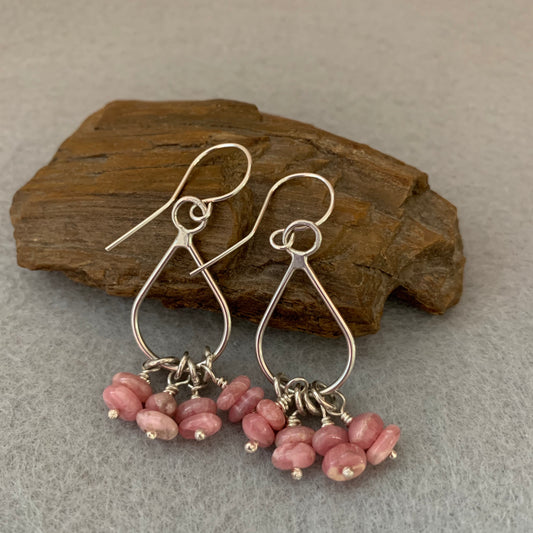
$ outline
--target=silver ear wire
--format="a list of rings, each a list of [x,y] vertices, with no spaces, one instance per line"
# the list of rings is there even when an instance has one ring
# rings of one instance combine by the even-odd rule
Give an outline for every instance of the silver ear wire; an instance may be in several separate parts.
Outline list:
[[[286,250],[291,256],[291,262],[283,278],[275,292],[258,326],[255,345],[257,358],[262,371],[271,383],[275,383],[275,376],[269,368],[265,360],[262,346],[264,334],[269,320],[289,281],[296,270],[303,270],[306,274],[324,302],[340,328],[346,340],[348,349],[348,360],[342,373],[335,381],[321,390],[321,394],[326,395],[338,390],[348,378],[354,366],[356,354],[355,340],[346,322],[320,282],[314,271],[309,264],[308,258],[320,248],[322,237],[319,226],[329,218],[334,206],[334,190],[330,182],[320,175],[311,173],[298,173],[284,177],[274,184],[269,191],[254,225],[249,234],[228,249],[206,263],[192,271],[191,275],[201,272],[231,253],[250,240],[255,234],[262,219],[272,196],[281,185],[293,179],[303,177],[315,179],[326,185],[330,194],[330,201],[327,211],[318,221],[296,220],[284,228],[274,231],[270,236],[270,245],[279,250]],[[312,246],[307,250],[301,251],[293,247],[295,232],[311,228],[315,236],[315,240]],[[281,234],[282,241],[281,245],[275,242],[276,237]]]
[[[208,198],[201,201],[209,206],[214,203],[220,202],[230,198],[237,194],[246,184],[250,176],[251,171],[252,159],[250,152],[242,145],[235,143],[222,143],[209,148],[204,151],[196,157],[190,165],[187,170],[170,199],[162,206],[141,222],[106,247],[105,250],[110,251],[157,217],[169,207],[178,197],[185,185],[195,167],[209,154],[216,150],[228,148],[235,148],[241,150],[245,155],[247,162],[247,169],[244,177],[237,187],[228,193],[215,197]],[[194,206],[192,206],[190,215],[193,220],[197,221],[201,220],[193,213]]]
[[[192,271],[189,275],[193,276],[206,269],[233,252],[246,243],[254,236],[262,220],[270,201],[276,190],[289,181],[298,178],[310,178],[315,179],[323,183],[328,189],[330,196],[330,202],[327,211],[319,220],[315,222],[316,226],[320,226],[329,218],[334,206],[334,190],[330,182],[322,176],[314,173],[296,173],[284,177],[276,182],[270,189],[267,195],[257,218],[252,229],[245,237],[223,252],[200,267]],[[274,248],[280,249],[274,242],[274,237],[286,230],[283,228],[272,233],[270,242]]]
[[[171,205],[175,200],[171,214],[171,218],[178,232],[176,237],[144,284],[134,300],[131,312],[131,325],[134,337],[140,349],[150,360],[163,360],[151,350],[143,339],[139,326],[138,317],[140,307],[154,283],[176,251],[180,248],[186,248],[199,268],[204,264],[193,243],[193,236],[204,229],[212,212],[212,204],[230,198],[239,192],[245,185],[249,178],[251,170],[251,153],[242,145],[231,143],[226,143],[217,145],[206,150],[194,159],[169,201],[132,229],[108,246],[105,250],[110,250],[136,232],[155,218]],[[237,187],[228,193],[203,200],[193,196],[184,196],[176,200],[192,171],[205,156],[214,151],[223,148],[237,148],[245,154],[248,163],[245,175]],[[223,315],[224,327],[221,339],[216,349],[205,356],[209,360],[209,365],[217,359],[224,350],[228,342],[231,329],[231,317],[227,303],[218,286],[208,270],[202,270],[202,274],[220,306]],[[190,204],[189,214],[192,220],[199,223],[194,227],[188,228],[180,222],[178,216],[180,208],[186,204]],[[165,363],[160,366],[171,371],[176,371],[175,364]],[[200,210],[200,215],[196,214],[196,210]]]

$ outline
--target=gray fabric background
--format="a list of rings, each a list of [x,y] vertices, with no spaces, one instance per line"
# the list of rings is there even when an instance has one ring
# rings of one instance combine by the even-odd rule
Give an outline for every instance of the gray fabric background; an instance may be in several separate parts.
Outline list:
[[[93,1],[2,2],[0,12],[1,308],[1,432],[0,531],[227,531],[246,532],[309,531],[427,531],[524,532],[532,530],[532,402],[533,290],[531,133],[533,128],[532,9],[530,1],[281,1]],[[132,424],[108,421],[100,393],[116,370],[137,371],[142,359],[129,330],[129,302],[73,283],[58,273],[24,271],[17,266],[8,211],[13,193],[51,158],[60,142],[89,114],[113,99],[199,99],[224,97],[253,102],[264,111],[301,120],[370,145],[429,172],[431,187],[458,206],[467,259],[464,296],[459,305],[440,318],[396,302],[387,305],[379,334],[360,339],[356,371],[344,390],[354,411],[374,410],[403,429],[398,460],[369,470],[352,483],[336,484],[324,478],[317,464],[299,484],[271,466],[269,450],[246,456],[241,428],[226,425],[216,437],[204,442],[149,442]],[[343,365],[343,343],[306,335],[270,331],[266,348],[290,371],[332,378]],[[188,310],[170,312],[150,301],[143,316],[145,327],[162,349],[180,344],[197,349],[218,339],[220,316]],[[267,385],[253,359],[253,325],[237,320],[228,351],[218,367],[225,375],[249,374],[257,384]]]

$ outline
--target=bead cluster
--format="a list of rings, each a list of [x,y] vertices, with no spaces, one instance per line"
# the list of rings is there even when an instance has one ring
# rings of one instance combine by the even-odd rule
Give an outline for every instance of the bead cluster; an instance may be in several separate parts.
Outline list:
[[[336,481],[347,481],[360,475],[369,463],[376,466],[388,458],[397,456],[394,447],[400,438],[400,428],[394,424],[385,427],[382,418],[374,413],[366,413],[353,417],[344,410],[344,405],[337,411],[315,388],[314,397],[321,399],[322,426],[316,431],[302,424],[298,415],[303,411],[302,398],[295,402],[296,394],[287,392],[288,386],[283,393],[277,383],[278,401],[264,399],[264,390],[259,387],[252,387],[248,376],[239,376],[228,384],[223,379],[215,378],[210,370],[200,378],[197,369],[189,372],[185,379],[178,382],[184,372],[170,374],[169,384],[163,392],[153,393],[149,380],[149,373],[161,369],[153,364],[148,372],[145,368],[140,375],[123,372],[114,375],[112,384],[103,391],[104,401],[109,409],[108,416],[136,422],[150,439],[172,440],[179,434],[186,439],[202,440],[218,432],[223,424],[216,410],[228,411],[228,419],[234,423],[242,423],[243,431],[249,440],[245,445],[246,452],[254,453],[258,448],[276,447],[272,455],[272,463],[277,469],[290,471],[294,479],[302,479],[302,470],[313,465],[317,455],[322,456],[322,470],[327,477]],[[223,389],[216,402],[209,398],[199,396],[198,391],[210,378]],[[193,396],[178,405],[174,397],[179,387],[186,384],[193,390]],[[334,424],[330,415],[337,415],[345,422],[347,429]],[[299,407],[287,417],[286,413],[292,409],[294,402]],[[307,394],[305,400],[309,410],[313,406]],[[180,368],[187,367],[181,363]]]
[[[353,418],[343,409],[335,413],[347,424],[347,429],[335,425],[326,409],[322,408],[322,427],[316,431],[309,427],[301,425],[297,410],[287,418],[285,413],[291,408],[293,398],[286,394],[274,401],[263,398],[264,394],[262,389],[258,387],[250,388],[250,380],[244,375],[233,380],[221,394],[217,402],[219,409],[229,411],[229,419],[233,422],[242,421],[243,431],[249,440],[245,446],[246,451],[252,453],[258,449],[276,446],[272,456],[272,464],[278,469],[291,471],[292,477],[298,480],[303,476],[302,470],[314,464],[317,454],[322,456],[322,470],[327,477],[336,481],[347,481],[360,475],[369,463],[376,466],[388,458],[397,456],[394,447],[400,438],[400,428],[394,425],[384,426],[383,420],[376,413],[365,413]]]
[[[215,377],[209,366],[192,364],[186,355],[178,364],[179,372],[174,371],[169,374],[169,384],[163,392],[153,393],[149,378],[149,372],[160,370],[163,365],[152,364],[139,375],[123,372],[116,374],[112,380],[112,384],[103,391],[103,399],[109,409],[108,416],[113,419],[118,418],[128,421],[136,421],[141,430],[151,439],[173,440],[179,434],[184,438],[200,441],[214,434],[220,430],[223,421],[216,415],[217,407],[215,401],[209,398],[199,396],[198,391],[211,380],[221,387],[225,387],[226,381]],[[193,392],[190,399],[178,404],[174,397],[182,385],[188,385]]]

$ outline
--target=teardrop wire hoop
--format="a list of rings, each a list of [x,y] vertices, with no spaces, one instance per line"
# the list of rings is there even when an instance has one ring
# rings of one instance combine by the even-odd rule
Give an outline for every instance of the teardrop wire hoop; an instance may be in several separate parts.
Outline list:
[[[285,177],[276,182],[269,191],[254,225],[250,233],[237,243],[203,265],[192,271],[191,275],[201,272],[249,241],[256,232],[272,196],[281,185],[294,178],[305,177],[316,179],[325,184],[330,194],[330,204],[325,214],[316,222],[304,220],[296,220],[283,229],[274,231],[270,237],[270,243],[274,248],[286,250],[291,256],[291,262],[272,298],[258,326],[255,342],[256,355],[261,369],[271,383],[275,383],[275,376],[269,368],[265,360],[263,350],[263,338],[268,323],[289,281],[296,270],[303,270],[306,274],[324,302],[340,328],[346,340],[348,349],[348,358],[346,366],[340,376],[331,384],[320,389],[320,394],[325,396],[338,390],[348,378],[354,366],[356,354],[355,340],[346,322],[320,282],[314,271],[309,264],[308,258],[318,250],[322,241],[322,236],[318,226],[325,222],[332,212],[334,205],[334,190],[330,182],[320,175],[311,173],[297,173]],[[315,241],[309,249],[304,251],[293,248],[294,232],[310,229],[315,233]],[[282,245],[275,244],[275,237],[281,233],[282,237]]]
[[[105,248],[107,252],[114,248],[157,217],[174,202],[182,190],[193,169],[197,166],[202,159],[215,150],[227,148],[235,148],[240,150],[245,154],[247,161],[247,169],[244,177],[234,189],[224,195],[203,199],[192,196],[183,196],[175,202],[171,212],[171,219],[178,231],[176,237],[144,284],[134,300],[131,311],[131,326],[134,337],[141,351],[151,360],[162,359],[150,349],[143,338],[140,330],[138,317],[140,307],[156,280],[177,250],[183,248],[189,252],[198,268],[204,265],[203,261],[193,243],[193,236],[204,229],[212,212],[212,204],[231,198],[239,192],[246,184],[250,176],[252,160],[250,152],[243,146],[235,143],[224,143],[209,148],[196,157],[187,170],[170,200],[144,220]],[[222,336],[216,349],[205,356],[209,358],[209,365],[221,355],[227,345],[231,329],[231,315],[226,301],[216,282],[208,270],[202,270],[203,276],[221,308],[224,323]],[[187,228],[179,221],[178,216],[179,208],[186,204],[191,204],[189,215],[198,225],[192,228]],[[177,365],[169,363],[160,366],[170,371],[176,371]],[[201,215],[196,214],[196,209],[200,209]]]

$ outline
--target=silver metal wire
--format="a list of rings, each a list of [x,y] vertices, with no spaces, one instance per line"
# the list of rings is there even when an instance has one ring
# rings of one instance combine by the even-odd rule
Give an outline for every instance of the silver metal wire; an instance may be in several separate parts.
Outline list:
[[[296,386],[294,393],[294,399],[296,408],[298,412],[301,416],[305,416],[307,412],[305,406],[304,401],[304,397],[307,391],[306,389],[299,386]]]
[[[329,393],[326,392],[326,388],[324,384],[320,382],[316,382],[311,385],[310,389],[312,394],[318,403],[326,410],[329,415],[341,417],[345,412],[346,398],[340,391],[336,390]]]
[[[334,190],[332,185],[327,179],[320,175],[312,173],[296,173],[284,177],[276,182],[270,189],[267,195],[257,218],[252,229],[245,237],[217,256],[191,272],[191,276],[196,274],[203,270],[208,268],[221,259],[232,253],[251,239],[255,234],[263,218],[269,203],[276,190],[289,181],[299,178],[310,178],[315,179],[323,183],[327,188],[330,195],[330,202],[327,211],[319,220],[315,222],[315,226],[320,226],[329,218],[334,206]],[[273,247],[280,249],[287,246],[286,242],[281,248],[272,241],[279,234],[284,232],[286,228],[282,228],[273,232],[270,241]],[[287,244],[292,246],[292,240]]]
[[[162,359],[151,350],[146,343],[141,333],[138,318],[140,307],[155,282],[167,264],[178,249],[183,248],[189,252],[198,267],[205,265],[193,243],[193,236],[204,229],[212,212],[212,204],[231,198],[239,192],[246,184],[250,176],[252,160],[250,152],[243,145],[232,143],[224,143],[209,148],[196,157],[187,170],[169,201],[140,223],[105,248],[108,252],[161,214],[175,201],[171,213],[171,218],[178,232],[176,237],[159,262],[135,298],[131,312],[131,325],[134,337],[140,349],[149,359],[158,360]],[[222,195],[205,199],[189,196],[178,197],[192,172],[204,157],[216,150],[234,147],[243,152],[247,161],[247,169],[244,177],[238,185],[231,191]],[[218,286],[208,270],[202,270],[202,274],[222,310],[224,324],[221,338],[217,347],[211,355],[212,361],[216,360],[224,350],[228,342],[231,329],[231,316],[225,299]],[[198,223],[195,227],[187,228],[179,219],[180,208],[190,203],[189,214],[191,219]],[[171,371],[178,370],[175,363],[165,363],[160,366]],[[178,374],[183,372],[183,367]]]
[[[284,229],[282,236],[283,245],[288,245],[286,250],[291,256],[291,262],[272,298],[258,326],[255,343],[257,359],[264,374],[272,382],[274,377],[265,360],[263,349],[263,339],[267,325],[287,285],[295,271],[301,270],[305,272],[339,326],[346,340],[348,349],[348,357],[346,365],[340,376],[322,391],[323,395],[339,389],[349,376],[354,366],[356,352],[355,341],[349,328],[342,316],[322,285],[308,261],[309,256],[318,250],[322,239],[320,231],[313,222],[302,220],[296,220]],[[304,251],[298,250],[289,245],[291,233],[297,227],[309,227],[315,234],[315,241],[309,249]]]
[[[294,221],[285,228],[274,231],[270,236],[270,244],[277,249],[284,249],[291,257],[291,262],[272,298],[259,324],[256,335],[255,345],[257,359],[262,371],[270,382],[275,384],[275,376],[266,363],[263,351],[263,338],[268,323],[287,285],[295,271],[301,270],[305,272],[339,326],[347,342],[348,358],[345,368],[338,378],[322,390],[321,394],[326,395],[340,388],[348,378],[354,366],[356,353],[355,340],[346,322],[320,282],[314,271],[309,264],[308,258],[319,249],[322,242],[322,237],[319,227],[330,215],[334,206],[334,189],[327,179],[317,174],[309,173],[298,173],[284,177],[274,184],[269,191],[254,225],[249,234],[228,249],[206,263],[192,271],[191,275],[201,272],[249,241],[256,232],[272,196],[279,187],[290,180],[302,177],[316,179],[326,185],[330,194],[330,203],[326,212],[318,221],[298,220]],[[295,232],[310,229],[314,234],[315,239],[313,245],[307,250],[298,250],[293,247]],[[275,239],[280,233],[282,238],[282,245],[276,244]]]
[[[234,148],[242,151],[246,157],[247,163],[247,169],[244,177],[237,187],[225,194],[215,197],[206,198],[202,200],[206,205],[223,201],[232,197],[238,193],[246,184],[250,176],[252,163],[252,157],[249,151],[242,145],[235,143],[221,143],[205,150],[195,158],[188,168],[173,194],[167,202],[148,217],[106,247],[105,250],[108,252],[127,239],[136,232],[156,218],[168,208],[179,196],[191,174],[198,164],[209,154],[217,150],[229,148]],[[194,220],[192,212],[190,217]]]

